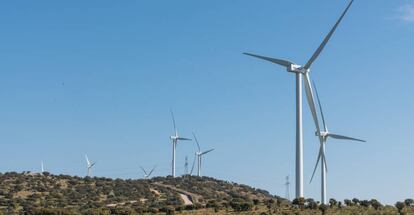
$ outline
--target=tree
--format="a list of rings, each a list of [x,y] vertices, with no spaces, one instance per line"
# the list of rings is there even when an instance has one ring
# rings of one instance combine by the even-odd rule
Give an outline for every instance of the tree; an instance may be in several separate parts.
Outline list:
[[[305,199],[302,197],[298,197],[300,198],[295,198],[292,202],[292,204],[296,205],[300,208],[303,209],[303,208],[305,204]]]
[[[375,210],[377,210],[381,208],[382,206],[382,205],[379,201],[375,199],[371,199],[370,203]]]
[[[399,201],[397,203],[396,201],[395,207],[399,210],[397,211],[401,214],[399,215],[403,215],[402,209],[403,210],[405,206],[405,203]]]
[[[322,213],[322,215],[326,215],[326,213],[329,207],[327,205],[323,204],[322,203],[319,207],[319,209]]]
[[[312,209],[316,209],[318,208],[318,204],[313,200],[315,199],[309,198],[307,199],[306,200],[306,204],[308,208]]]
[[[406,199],[404,202],[407,207],[408,205],[408,207],[414,204],[414,200],[412,199]]]
[[[333,198],[332,197],[329,201],[329,204],[331,208],[332,208],[337,205],[337,201]]]
[[[361,202],[360,200],[360,205],[367,208],[370,206],[370,201],[366,200],[362,200]]]
[[[349,207],[353,205],[353,202],[351,200],[347,199],[344,200],[345,205]]]
[[[360,202],[360,200],[356,198],[353,198],[352,201],[354,204],[354,205],[358,205]]]

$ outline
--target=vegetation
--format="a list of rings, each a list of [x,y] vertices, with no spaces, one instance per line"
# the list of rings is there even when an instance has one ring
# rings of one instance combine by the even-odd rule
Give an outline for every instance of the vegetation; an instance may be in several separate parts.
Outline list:
[[[253,214],[261,215],[282,214],[382,214],[414,214],[414,200],[408,199],[397,203],[393,206],[385,206],[375,199],[370,200],[346,199],[342,202],[331,198],[328,205],[322,205],[312,199],[299,198],[291,202],[280,197],[271,195],[266,191],[235,183],[222,181],[206,177],[185,176],[176,178],[168,177],[158,177],[148,180],[128,180],[104,178],[85,178],[65,175],[35,174],[28,172],[19,173],[12,172],[0,174],[0,214],[54,215],[79,214],[103,215],[116,214],[122,215],[145,214]]]

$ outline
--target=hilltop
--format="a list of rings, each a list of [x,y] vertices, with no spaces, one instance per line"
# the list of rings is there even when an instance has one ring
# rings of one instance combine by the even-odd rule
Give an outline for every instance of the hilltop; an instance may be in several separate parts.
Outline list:
[[[296,199],[291,202],[285,199],[275,196],[264,190],[253,188],[249,186],[207,177],[184,176],[175,178],[169,177],[157,177],[150,179],[127,180],[98,177],[81,177],[65,175],[52,175],[48,173],[41,174],[25,172],[21,173],[0,173],[0,214],[76,214],[172,214],[176,213],[195,214],[228,214],[232,213],[257,214],[320,214],[324,212],[328,214],[398,214],[398,209],[392,206],[384,206],[375,200],[345,200],[344,203],[331,199],[329,206],[320,205],[312,199]],[[414,214],[412,205],[413,201],[409,199],[397,206],[401,208],[401,213]]]
[[[92,178],[88,177],[83,178],[75,176],[27,173],[11,173],[0,174],[0,209],[7,212],[32,211],[43,208],[66,208],[81,211],[100,208],[132,208],[139,212],[152,212],[165,211],[172,207],[179,210],[190,210],[208,207],[217,207],[232,202],[238,202],[241,207],[252,208],[252,202],[277,201],[283,201],[283,199],[271,195],[266,191],[235,183],[222,181],[206,177],[185,176],[176,178],[168,177],[157,177],[150,179],[126,180],[96,177]]]

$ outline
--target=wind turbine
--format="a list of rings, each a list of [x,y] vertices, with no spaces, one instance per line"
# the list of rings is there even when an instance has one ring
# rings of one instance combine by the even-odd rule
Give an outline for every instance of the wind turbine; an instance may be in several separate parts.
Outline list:
[[[303,138],[302,115],[302,78],[304,75],[304,82],[306,95],[312,114],[313,118],[315,122],[317,121],[317,116],[314,103],[313,94],[310,77],[310,69],[313,63],[318,57],[328,42],[345,15],[351,6],[354,0],[351,0],[350,2],[342,14],[328,34],[326,36],[323,41],[308,61],[304,66],[299,65],[287,60],[277,59],[248,53],[244,53],[244,54],[264,60],[277,64],[286,68],[288,72],[293,72],[296,76],[296,197],[299,198],[304,196],[303,189]],[[314,126],[318,126],[317,124]]]
[[[214,150],[215,149],[212,149],[202,152],[200,146],[196,137],[194,133],[193,132],[193,136],[198,148],[198,151],[196,153],[197,159],[198,171],[197,176],[200,177],[201,177],[201,169],[202,159],[203,155],[204,155]]]
[[[91,172],[92,167],[97,163],[95,162],[91,163],[89,160],[87,155],[85,153],[85,156],[87,164],[87,176],[92,177]]]
[[[145,169],[141,166],[140,167],[144,174],[144,176],[143,174],[144,179],[148,179],[154,171],[156,167],[156,166],[153,167],[149,173],[147,173]]]
[[[316,88],[316,85],[314,84],[316,94],[321,115],[323,124],[323,131],[316,131],[315,135],[320,137],[320,147],[318,156],[316,164],[313,172],[312,177],[310,182],[312,182],[314,175],[318,165],[319,161],[321,161],[321,203],[326,204],[327,204],[326,191],[326,181],[327,163],[325,153],[325,148],[328,138],[332,138],[336,139],[347,140],[363,142],[367,142],[366,141],[341,135],[330,133],[328,130],[327,124],[326,124],[318,92]]]
[[[44,164],[42,160],[41,163],[41,173],[42,175],[45,171],[44,168]]]
[[[180,141],[182,140],[187,141],[191,141],[191,139],[187,138],[180,137],[177,130],[174,116],[173,112],[171,109],[171,113],[174,129],[174,135],[170,136],[170,138],[172,141],[173,146],[172,161],[172,175],[175,179],[176,173],[175,175],[176,169],[176,146],[179,140]]]

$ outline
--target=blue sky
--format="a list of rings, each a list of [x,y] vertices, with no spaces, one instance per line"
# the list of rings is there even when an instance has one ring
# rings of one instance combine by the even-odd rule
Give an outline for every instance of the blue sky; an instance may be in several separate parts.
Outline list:
[[[0,57],[0,142],[2,146],[0,161],[0,171],[40,171],[40,160],[44,160],[47,170],[56,174],[84,175],[86,171],[84,157],[85,152],[97,163],[94,174],[98,176],[129,178],[141,177],[138,165],[149,168],[157,164],[156,176],[170,174],[171,144],[168,138],[173,132],[169,109],[174,109],[180,134],[190,136],[192,131],[196,132],[203,149],[216,148],[213,153],[206,155],[203,165],[205,175],[259,187],[281,196],[285,194],[284,179],[287,174],[292,178],[291,196],[294,196],[294,77],[282,68],[241,55],[245,51],[288,59],[300,64],[305,63],[346,6],[346,1],[317,0],[312,2],[294,1],[210,1],[206,2],[184,1],[12,1],[0,3],[0,32],[1,36]],[[412,94],[414,34],[414,2],[406,0],[356,1],[326,48],[312,68],[313,79],[317,82],[330,131],[369,140],[364,144],[331,140],[327,145],[328,173],[328,196],[340,199],[356,197],[363,199],[374,198],[390,203],[413,196],[414,186],[412,128],[414,103]],[[319,174],[313,184],[308,184],[317,155],[318,146],[310,113],[305,105],[304,117],[305,151],[305,195],[319,200]],[[185,155],[191,158],[196,148],[194,142],[183,142],[178,145],[177,171],[183,173]]]

